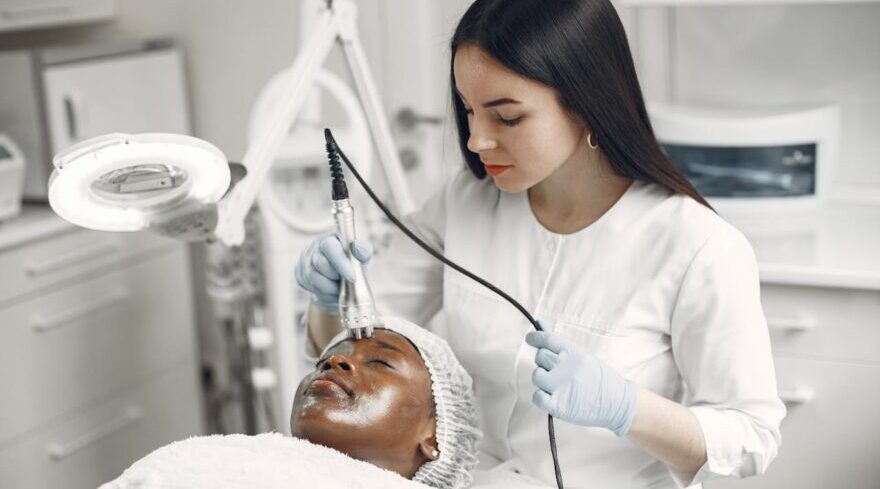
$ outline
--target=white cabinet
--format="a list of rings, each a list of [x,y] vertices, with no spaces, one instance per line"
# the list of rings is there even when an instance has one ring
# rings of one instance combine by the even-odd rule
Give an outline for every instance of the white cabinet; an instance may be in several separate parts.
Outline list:
[[[115,14],[115,0],[0,0],[0,31],[7,31],[54,27],[103,21],[110,20]]]
[[[73,229],[0,251],[0,368],[0,392],[4,395],[0,415],[0,488],[93,488],[118,476],[128,465],[164,444],[202,432],[193,295],[188,254],[185,245],[143,234],[113,234]]]
[[[706,489],[767,489],[774,488],[823,489],[831,487],[866,488],[880,486],[880,408],[880,304],[880,290],[867,290],[764,283],[762,287],[762,300],[769,325],[780,394],[786,402],[788,413],[781,426],[782,442],[779,454],[765,475],[741,480],[730,479],[706,482]]]
[[[185,365],[153,378],[114,398],[56,424],[51,425],[9,448],[0,449],[0,487],[15,489],[70,488],[92,489],[119,476],[125,468],[157,448],[176,440],[199,434],[196,430],[200,423],[200,413],[192,407],[199,403],[198,391],[194,389],[196,374],[191,365]]]
[[[44,97],[51,152],[57,153],[82,140],[112,132],[138,133],[161,132],[190,134],[190,122],[188,118],[182,52],[175,48],[157,48],[124,54],[48,64],[43,70]]]

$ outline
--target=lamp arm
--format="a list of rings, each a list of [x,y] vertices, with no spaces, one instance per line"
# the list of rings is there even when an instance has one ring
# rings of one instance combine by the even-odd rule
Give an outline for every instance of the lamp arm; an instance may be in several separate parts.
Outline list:
[[[218,221],[213,234],[223,243],[230,246],[240,245],[244,239],[244,220],[256,197],[277,152],[303,104],[310,88],[329,53],[338,35],[339,21],[335,11],[324,8],[319,15],[314,33],[302,50],[292,66],[290,75],[276,105],[271,110],[267,123],[247,149],[242,161],[247,170],[247,174],[218,204]]]
[[[357,28],[352,17],[344,20],[340,34],[344,55],[360,99],[371,131],[371,135],[379,154],[379,161],[384,171],[392,198],[396,204],[399,215],[405,215],[415,210],[398,152],[394,144],[387,119],[361,43],[357,35]]]
[[[348,67],[352,76],[369,125],[372,138],[379,152],[379,158],[399,213],[406,214],[414,209],[400,160],[361,44],[357,36],[356,7],[351,0],[335,0],[322,8],[314,32],[293,65],[281,98],[270,114],[269,121],[246,151],[242,162],[248,173],[218,204],[218,221],[213,233],[220,241],[229,246],[240,245],[244,239],[244,220],[267,174],[275,155],[299,112],[319,71],[336,41],[341,42]]]

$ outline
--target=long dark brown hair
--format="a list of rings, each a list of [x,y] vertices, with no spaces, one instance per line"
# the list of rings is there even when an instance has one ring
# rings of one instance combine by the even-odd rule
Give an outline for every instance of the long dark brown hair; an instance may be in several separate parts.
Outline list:
[[[591,129],[614,171],[618,175],[661,185],[674,192],[687,195],[704,205],[710,206],[662,150],[655,137],[646,109],[624,28],[610,0],[476,0],[468,9],[458,24],[451,42],[453,62],[456,50],[463,45],[475,45],[516,73],[556,89],[563,107],[577,116]],[[454,74],[450,68],[451,94],[461,150],[470,169],[477,178],[485,178],[486,172],[477,154],[468,150],[467,144],[470,134],[465,108],[456,91]]]

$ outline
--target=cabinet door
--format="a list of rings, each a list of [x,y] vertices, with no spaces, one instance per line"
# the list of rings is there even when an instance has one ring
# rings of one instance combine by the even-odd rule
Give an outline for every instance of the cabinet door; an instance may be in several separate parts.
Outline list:
[[[773,352],[777,355],[847,362],[857,362],[880,363],[880,330],[877,320],[880,315],[880,292],[873,290],[865,290],[762,284],[761,290],[762,302],[770,331]]]
[[[810,489],[845,488],[876,488],[880,479],[880,424],[877,417],[880,412],[880,364],[861,364],[777,357],[776,364],[779,388],[784,398],[797,401],[787,403],[788,413],[782,424],[782,443],[777,459],[773,462],[764,476],[740,480],[726,480],[712,481],[705,484],[706,489],[771,489],[787,488]]]
[[[2,404],[0,411],[0,447],[52,421],[66,416],[164,369],[183,362],[192,363],[196,350],[189,275],[185,249],[179,245],[176,249],[105,275],[100,275],[0,310],[0,389]]]
[[[177,440],[201,434],[202,429],[196,364],[188,363],[156,376],[134,389],[121,393],[116,397],[50,426],[11,446],[0,445],[0,487],[12,489],[51,488],[80,489],[92,489],[119,476],[125,468],[157,448]]]
[[[45,237],[20,247],[0,252],[0,311],[26,294],[32,296],[42,290],[75,283],[88,275],[94,275],[118,269],[124,265],[146,255],[158,252],[160,248],[169,249],[180,245],[174,241],[145,232],[131,233],[116,233],[76,229],[71,232],[65,232],[57,236]]]
[[[58,152],[79,141],[106,133],[119,132],[129,133],[162,132],[189,134],[190,130],[181,54],[176,48],[113,56],[47,66],[44,71],[45,99],[53,154]]]

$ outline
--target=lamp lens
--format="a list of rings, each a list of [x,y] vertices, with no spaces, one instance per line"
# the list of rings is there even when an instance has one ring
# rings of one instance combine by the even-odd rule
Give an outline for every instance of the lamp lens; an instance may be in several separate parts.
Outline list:
[[[178,167],[165,164],[144,164],[130,166],[113,170],[102,175],[91,184],[91,189],[103,198],[115,201],[130,201],[146,197],[153,197],[169,193],[182,186],[188,179],[187,172]]]

